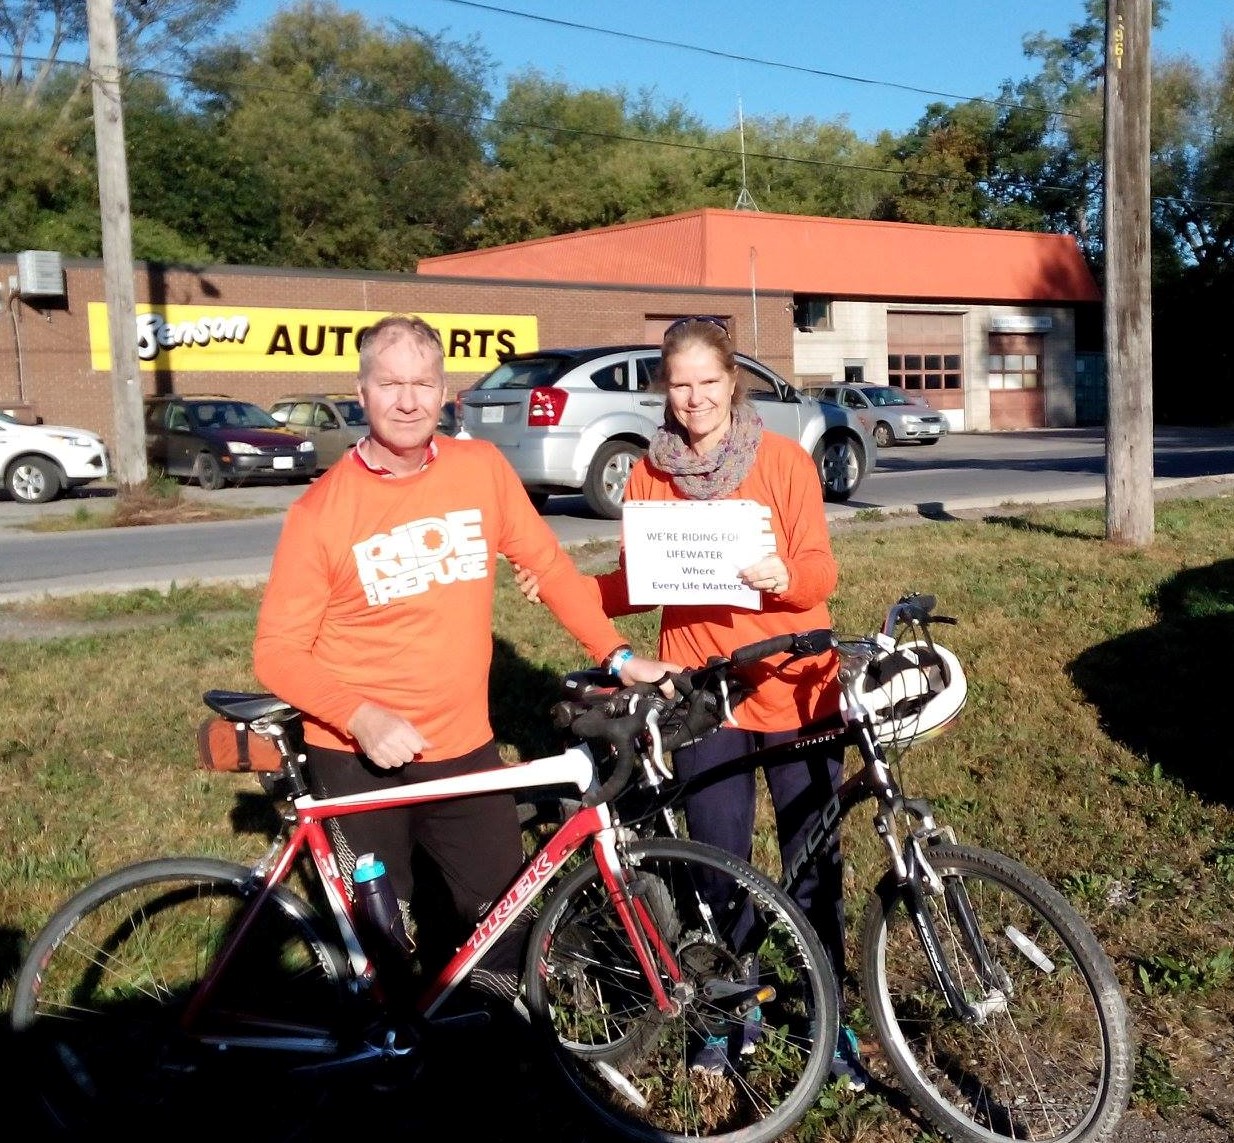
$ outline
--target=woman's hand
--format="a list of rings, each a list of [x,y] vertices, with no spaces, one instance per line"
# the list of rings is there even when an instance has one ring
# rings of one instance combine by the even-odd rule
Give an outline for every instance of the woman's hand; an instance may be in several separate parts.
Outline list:
[[[782,596],[788,591],[790,580],[788,569],[782,558],[774,553],[765,557],[754,564],[738,572],[738,577],[745,586],[776,596]]]

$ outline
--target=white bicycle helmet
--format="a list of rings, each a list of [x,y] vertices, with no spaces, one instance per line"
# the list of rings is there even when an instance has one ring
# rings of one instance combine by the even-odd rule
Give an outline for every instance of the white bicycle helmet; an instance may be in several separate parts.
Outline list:
[[[879,653],[872,661],[855,687],[861,702],[871,713],[875,734],[881,744],[904,747],[913,742],[929,740],[947,728],[963,708],[967,695],[967,683],[962,667],[954,654],[939,644],[916,640],[902,643]]]

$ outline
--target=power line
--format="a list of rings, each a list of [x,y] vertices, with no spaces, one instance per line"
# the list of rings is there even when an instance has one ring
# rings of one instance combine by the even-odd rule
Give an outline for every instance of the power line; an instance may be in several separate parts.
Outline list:
[[[482,3],[477,0],[441,0],[459,6],[617,38],[657,46],[670,47],[735,62],[745,63],[819,77],[897,90],[960,102],[973,102],[1010,110],[1034,111],[1044,114],[1079,118],[1078,113],[1032,105],[957,94],[884,80],[852,75],[736,53],[687,43],[575,22]]]
[[[740,160],[743,152],[731,148],[687,140],[656,138],[537,123],[485,115],[434,110],[432,116],[469,123],[482,123],[502,128],[543,132],[554,135],[683,150]],[[867,174],[941,184],[988,181],[999,173],[993,170],[983,177],[944,174],[755,151],[745,151],[745,158]],[[299,99],[306,98],[305,90],[228,79],[225,86],[230,90],[245,90]],[[328,97],[334,104],[391,108],[389,101],[345,92]],[[1154,202],[1181,202],[1194,207],[1234,207],[1234,202],[1174,196],[1156,196]],[[130,68],[129,74],[150,76],[175,83],[191,83],[191,76],[153,68]],[[1020,181],[1017,185],[1079,197],[1085,192],[1073,186]],[[88,63],[72,60],[51,60],[55,65],[88,69]],[[21,58],[33,61],[48,62],[42,57],[27,55]],[[14,59],[13,54],[0,52],[0,59]],[[467,3],[471,0],[445,0],[452,3]],[[706,129],[711,136],[722,132]],[[322,93],[311,93],[321,99]]]

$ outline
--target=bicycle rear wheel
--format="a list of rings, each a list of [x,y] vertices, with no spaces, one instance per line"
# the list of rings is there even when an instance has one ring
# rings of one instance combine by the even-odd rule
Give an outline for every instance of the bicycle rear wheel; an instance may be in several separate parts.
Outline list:
[[[837,991],[829,962],[808,922],[783,891],[751,867],[721,851],[689,841],[647,839],[622,847],[632,894],[643,903],[682,974],[675,984],[661,964],[661,981],[676,1005],[671,1013],[660,1012],[593,861],[570,874],[550,897],[530,937],[525,983],[528,1005],[573,1093],[608,1127],[631,1139],[663,1141],[706,1138],[734,1143],[766,1143],[782,1136],[806,1114],[826,1078],[837,1035]],[[710,1072],[691,1067],[710,1040]],[[751,999],[761,985],[768,989],[755,1011]]]
[[[247,1102],[245,1130],[263,1138],[294,1137],[299,1117],[312,1114],[313,1100],[282,1071],[291,1042],[324,1048],[337,1028],[345,1000],[344,972],[332,944],[319,933],[317,916],[303,900],[280,886],[268,900],[221,981],[210,1006],[187,1032],[179,1027],[179,1016],[252,894],[248,868],[216,859],[157,859],[123,868],[86,886],[58,910],[35,939],[16,982],[11,1021],[26,1072],[24,1091],[38,1100],[52,1127],[73,1135],[110,1129],[154,1135],[161,1128],[205,1136],[214,1128],[235,1133],[235,1104],[219,1097],[233,1080],[254,1088],[259,1097]]]
[[[1125,1004],[1113,967],[1084,920],[1049,884],[1017,862],[987,850],[949,845],[928,848],[927,859],[944,882],[945,894],[926,898],[925,908],[937,932],[954,981],[978,1015],[971,1023],[958,1019],[943,996],[912,919],[910,902],[892,876],[885,877],[865,916],[862,946],[864,995],[884,1051],[913,1102],[942,1133],[965,1143],[989,1143],[1009,1139],[1056,1143],[1096,1143],[1110,1138],[1128,1101],[1132,1079],[1133,1047]]]

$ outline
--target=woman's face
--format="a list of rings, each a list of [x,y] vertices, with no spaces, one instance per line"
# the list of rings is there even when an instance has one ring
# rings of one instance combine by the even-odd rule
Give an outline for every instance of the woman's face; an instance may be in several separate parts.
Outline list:
[[[688,342],[668,360],[667,400],[676,419],[685,430],[691,447],[697,453],[706,453],[719,444],[730,427],[732,402],[736,384],[736,376],[725,371],[720,357],[713,348],[697,342]]]

